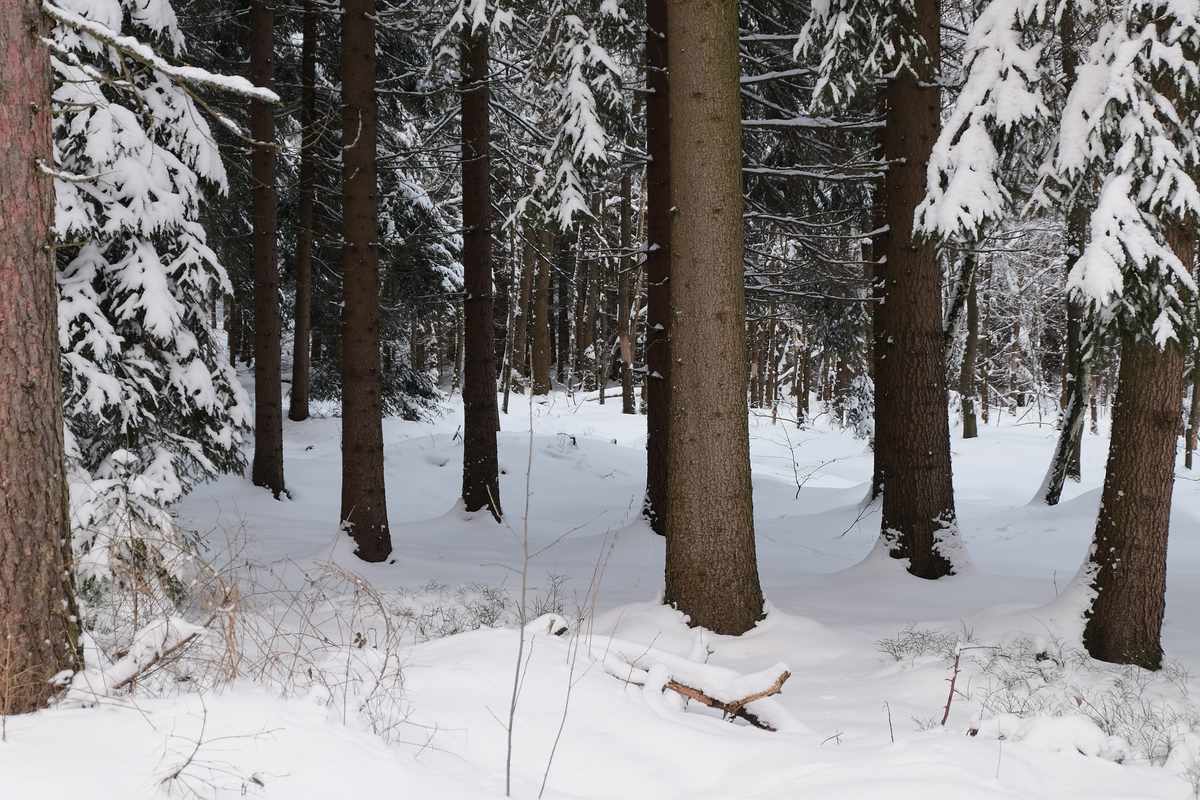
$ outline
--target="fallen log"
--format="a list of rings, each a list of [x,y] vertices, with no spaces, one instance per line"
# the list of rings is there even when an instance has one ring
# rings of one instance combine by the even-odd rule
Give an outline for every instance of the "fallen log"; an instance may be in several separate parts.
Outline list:
[[[712,697],[700,690],[669,679],[664,685],[664,689],[669,689],[687,698],[721,711],[727,719],[740,718],[757,728],[770,731],[776,731],[774,727],[745,708],[751,703],[780,693],[783,685],[791,676],[790,671],[783,671],[771,686],[766,689],[731,702],[723,702]]]

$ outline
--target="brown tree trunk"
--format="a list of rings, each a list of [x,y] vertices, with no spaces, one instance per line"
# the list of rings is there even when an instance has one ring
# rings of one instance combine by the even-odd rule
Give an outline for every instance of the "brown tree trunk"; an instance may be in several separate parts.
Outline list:
[[[299,217],[297,221],[297,244],[295,268],[295,292],[293,366],[289,418],[294,421],[305,421],[309,415],[311,368],[312,270],[315,212],[316,173],[315,152],[318,136],[316,114],[316,82],[317,15],[314,0],[304,0],[301,66],[302,97],[301,102],[301,159],[299,171]]]
[[[70,548],[71,536],[65,471],[54,254],[51,236],[55,202],[53,181],[39,170],[39,163],[52,163],[50,61],[43,38],[50,35],[36,0],[0,1],[0,129],[6,136],[0,155],[0,342],[0,540],[0,717],[42,709],[53,693],[49,681],[59,671],[82,667]]]
[[[253,234],[255,274],[255,446],[252,467],[252,483],[268,488],[277,499],[285,490],[282,436],[281,327],[279,303],[279,274],[276,255],[277,199],[275,184],[274,116],[271,105],[255,100],[251,105],[251,135],[257,142],[268,143],[254,148],[252,156],[253,206]],[[274,0],[251,0],[250,80],[257,85],[268,88],[273,87]]]
[[[392,551],[386,504],[383,446],[379,332],[379,268],[377,206],[376,0],[342,0],[342,69],[343,125],[342,135],[343,223],[342,403],[342,474],[341,519],[357,544],[356,555],[368,562],[384,561]]]
[[[496,437],[497,404],[493,309],[490,182],[489,51],[488,30],[482,26],[473,32],[463,30],[461,46],[462,147],[464,304],[464,436],[462,498],[467,512],[487,508],[498,522],[501,518]]]
[[[531,301],[535,271],[537,266],[537,251],[538,243],[536,231],[527,223],[522,226],[523,239],[519,301],[513,331],[512,362],[518,374],[526,377],[530,376],[529,337],[532,314]]]
[[[553,269],[552,261],[556,246],[554,234],[547,230],[541,238],[541,253],[537,259],[536,280],[532,312],[531,329],[532,390],[533,395],[548,395],[551,389],[550,369],[551,365],[551,345],[552,323],[550,312],[551,277]]]
[[[1112,419],[1112,434],[1100,510],[1091,553],[1092,587],[1097,593],[1084,631],[1084,645],[1096,659],[1157,669],[1161,666],[1162,652],[1160,636],[1165,604],[1166,558],[1175,462],[1179,404],[1183,389],[1184,354],[1175,340],[1161,350],[1153,343],[1125,335],[1123,339],[1117,396]],[[1191,234],[1175,230],[1174,250],[1182,257],[1191,246]]]
[[[240,312],[235,296],[231,294],[225,300],[225,317],[224,324],[227,337],[227,346],[230,364],[236,367],[241,350],[241,335]]]
[[[1085,311],[1080,302],[1068,294],[1066,301],[1067,311],[1067,326],[1063,370],[1063,390],[1064,402],[1058,440],[1042,493],[1046,505],[1056,505],[1060,499],[1066,479],[1078,481],[1081,477],[1081,450],[1089,383],[1089,359],[1085,349],[1083,322]],[[1068,93],[1076,83],[1081,51],[1076,35],[1076,5],[1072,0],[1064,4],[1060,23],[1061,61],[1064,78],[1063,90]],[[1066,250],[1068,273],[1082,254],[1087,238],[1090,213],[1083,200],[1077,196],[1067,213]]]
[[[653,531],[667,536],[669,515],[667,486],[670,415],[671,366],[670,337],[671,217],[671,141],[669,95],[668,0],[646,0],[646,81],[650,92],[646,99],[646,129],[648,161],[646,169],[646,251],[645,262],[647,293],[645,351],[646,372],[644,385],[647,420],[647,480],[644,513]]]
[[[689,616],[690,624],[733,636],[749,631],[763,615],[763,601],[756,563],[748,437],[745,310],[741,122],[737,3],[726,0],[672,0],[669,18],[670,63],[674,65],[669,93],[672,199],[671,248],[671,409],[668,484],[670,533],[667,537],[665,601]]]
[[[969,271],[966,302],[967,320],[966,339],[959,379],[959,389],[963,422],[963,439],[969,439],[978,437],[978,427],[975,408],[976,368],[979,331],[979,315],[977,295],[977,269],[972,267]],[[972,254],[967,257],[976,258]]]
[[[636,414],[636,403],[634,394],[632,317],[634,298],[634,274],[635,262],[630,253],[632,245],[632,175],[628,170],[622,174],[621,185],[620,230],[620,258],[618,262],[618,297],[617,340],[621,361],[622,414]]]
[[[914,210],[924,197],[927,162],[940,127],[940,89],[935,79],[940,59],[940,13],[938,0],[916,0],[917,25],[927,45],[928,60],[917,67],[918,76],[904,70],[888,82],[884,154],[890,165],[885,182],[887,232],[884,243],[886,258],[882,277],[884,301],[876,309],[876,449],[882,470],[883,496],[882,534],[894,557],[908,560],[910,574],[935,579],[953,572],[946,555],[957,543],[949,443],[939,271],[934,243],[913,237]]]
[[[556,367],[556,379],[560,385],[566,383],[571,359],[571,322],[570,318],[571,300],[571,281],[576,269],[576,254],[577,232],[567,230],[559,238],[558,267],[556,278],[557,284],[555,369]]]

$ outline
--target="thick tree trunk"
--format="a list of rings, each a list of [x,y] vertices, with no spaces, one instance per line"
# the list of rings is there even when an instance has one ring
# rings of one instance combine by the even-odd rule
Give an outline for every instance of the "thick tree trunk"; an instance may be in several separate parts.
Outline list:
[[[497,448],[497,405],[493,310],[490,182],[489,47],[487,27],[481,27],[474,32],[463,31],[461,47],[462,146],[464,304],[464,443],[462,497],[467,512],[486,508],[499,522],[502,514],[499,490]]]
[[[729,0],[672,0],[669,21],[670,61],[673,66],[669,94],[672,198],[675,209],[671,223],[671,404],[668,486],[670,533],[667,537],[665,601],[689,616],[690,624],[735,636],[750,630],[763,615],[763,601],[756,563],[748,437],[745,311],[743,280],[744,249],[738,30],[738,4]]]
[[[253,206],[253,236],[255,271],[255,446],[252,465],[252,483],[268,488],[277,499],[285,491],[282,437],[281,327],[279,303],[279,273],[276,256],[277,196],[275,185],[275,151],[272,145],[254,147],[252,158]],[[251,15],[250,80],[257,85],[268,88],[273,87],[274,0],[251,0]],[[251,105],[251,135],[258,142],[273,144],[275,139],[273,108],[267,103],[255,101]]]
[[[621,256],[618,262],[618,296],[617,341],[621,362],[622,414],[636,414],[636,403],[634,394],[632,317],[634,298],[634,276],[635,262],[630,253],[632,245],[632,176],[628,170],[622,174],[621,185],[620,230],[620,246]]]
[[[883,302],[876,308],[876,450],[880,463],[884,494],[882,534],[894,557],[908,560],[910,574],[933,579],[953,572],[946,554],[958,547],[950,457],[939,270],[934,243],[913,237],[914,210],[924,197],[927,162],[940,127],[940,91],[936,78],[940,57],[940,17],[938,0],[916,0],[918,27],[927,44],[929,60],[918,68],[918,77],[904,70],[888,82],[884,154],[890,165],[885,184],[887,232],[884,245],[886,256],[882,277]]]
[[[1154,343],[1123,336],[1117,400],[1113,411],[1112,434],[1101,504],[1091,553],[1092,587],[1097,593],[1085,628],[1084,643],[1091,656],[1109,662],[1135,664],[1152,670],[1161,667],[1162,653],[1160,636],[1165,604],[1166,557],[1174,474],[1179,402],[1183,389],[1184,354],[1174,340],[1161,350]]]
[[[975,408],[976,372],[977,353],[979,333],[979,310],[978,310],[976,269],[972,267],[969,272],[966,301],[967,323],[966,338],[959,378],[959,389],[963,422],[963,439],[969,439],[978,437],[978,427]],[[970,257],[974,259],[973,253]]]
[[[312,294],[312,269],[315,214],[317,121],[316,116],[316,91],[317,13],[314,0],[304,0],[301,66],[301,159],[299,171],[299,218],[297,222],[297,245],[295,267],[295,290],[293,368],[290,398],[289,419],[303,422],[309,415],[311,368]]]
[[[50,35],[36,0],[3,0],[0,4],[0,72],[0,130],[6,133],[0,156],[0,345],[0,551],[0,717],[42,709],[53,692],[49,681],[58,671],[82,667],[70,548],[71,537],[65,471],[54,254],[51,238],[55,199],[53,182],[38,166],[52,161],[50,61],[43,38]]]
[[[661,535],[667,535],[669,514],[667,489],[671,372],[670,334],[671,220],[671,141],[669,95],[668,0],[646,0],[646,81],[650,91],[646,100],[647,151],[649,159],[646,169],[646,251],[645,264],[647,293],[645,351],[646,372],[644,385],[647,420],[647,480],[644,513],[653,530]]]
[[[357,543],[356,554],[365,561],[383,562],[392,551],[386,504],[383,446],[379,332],[379,268],[377,206],[376,0],[342,0],[342,72],[343,118],[342,143],[343,220],[342,405],[342,473],[341,520]]]

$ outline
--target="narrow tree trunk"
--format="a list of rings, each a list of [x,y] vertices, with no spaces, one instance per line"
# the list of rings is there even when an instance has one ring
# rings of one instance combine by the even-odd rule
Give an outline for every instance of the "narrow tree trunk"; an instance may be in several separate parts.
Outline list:
[[[393,551],[387,515],[383,448],[379,329],[379,268],[377,206],[376,0],[342,0],[342,68],[343,124],[342,136],[343,220],[342,404],[342,474],[341,519],[357,544],[356,555],[368,562],[384,561]]]
[[[501,518],[496,435],[497,405],[493,307],[490,186],[489,45],[487,28],[482,26],[473,32],[464,29],[461,45],[462,145],[464,304],[464,443],[462,498],[467,512],[487,508],[498,522]]]
[[[559,238],[558,269],[557,274],[556,341],[556,378],[559,384],[567,384],[571,362],[571,282],[576,270],[577,231],[566,231]]]
[[[65,471],[54,254],[51,236],[55,202],[53,181],[37,165],[52,162],[50,64],[44,38],[50,35],[36,0],[0,1],[0,61],[4,82],[0,90],[0,129],[6,136],[0,155],[0,344],[0,553],[0,717],[34,711],[44,707],[53,692],[50,679],[59,672],[82,667],[70,548],[71,536]]]
[[[670,61],[673,66],[669,93],[672,197],[671,248],[671,411],[668,480],[670,533],[667,538],[665,601],[689,616],[690,624],[735,636],[751,629],[764,613],[756,560],[749,460],[745,324],[743,200],[737,3],[708,0],[673,0],[669,21]]]
[[[647,249],[645,261],[647,294],[645,350],[646,375],[644,384],[647,419],[647,482],[644,513],[653,531],[667,536],[669,511],[667,490],[672,356],[670,348],[671,208],[671,140],[669,94],[668,0],[646,0],[646,81],[650,91],[646,100],[647,151],[649,159],[646,169],[646,235]]]
[[[884,154],[889,163],[885,187],[887,226],[882,289],[884,300],[876,309],[876,451],[882,466],[883,500],[882,534],[894,557],[909,560],[909,572],[921,578],[936,578],[953,572],[946,554],[957,548],[957,538],[950,457],[939,270],[934,244],[912,236],[914,211],[924,196],[927,163],[940,126],[940,89],[935,78],[940,60],[940,13],[938,0],[916,0],[917,25],[927,44],[928,62],[917,66],[918,77],[904,70],[888,82]]]
[[[1060,499],[1066,479],[1078,481],[1081,477],[1081,450],[1090,379],[1083,324],[1085,313],[1081,303],[1069,294],[1066,299],[1067,313],[1067,326],[1063,370],[1063,393],[1065,400],[1057,443],[1041,494],[1046,505],[1056,505]],[[1065,92],[1070,92],[1077,79],[1081,50],[1076,37],[1076,10],[1074,0],[1064,3],[1060,25],[1061,55]],[[1068,273],[1082,254],[1087,238],[1090,213],[1082,198],[1076,198],[1067,213],[1066,250]]]
[[[1197,448],[1198,430],[1200,426],[1200,347],[1194,352],[1191,373],[1191,394],[1185,441],[1185,468],[1189,470],[1193,469],[1193,456]]]
[[[295,291],[293,369],[289,414],[291,421],[302,421],[308,418],[311,374],[312,270],[315,215],[317,126],[316,111],[316,90],[317,13],[314,0],[304,0],[301,66],[301,159],[299,171],[299,217],[297,221],[297,245],[295,267]]]
[[[548,395],[551,389],[550,367],[551,363],[551,337],[550,298],[552,266],[552,260],[556,245],[554,235],[547,230],[541,238],[541,252],[537,260],[536,277],[531,326],[532,394],[537,395]]]
[[[621,185],[620,230],[620,258],[618,262],[618,302],[617,339],[621,360],[622,414],[636,414],[636,404],[634,392],[633,356],[634,350],[631,319],[635,297],[633,289],[635,283],[633,271],[636,263],[630,254],[632,243],[632,175],[628,170],[622,174]]]
[[[225,317],[224,324],[227,337],[227,347],[230,364],[236,367],[241,350],[241,335],[240,312],[235,296],[232,294],[225,298]]]
[[[252,467],[252,483],[268,488],[277,499],[285,490],[284,481],[282,434],[281,328],[279,304],[279,274],[276,257],[277,197],[275,185],[275,152],[273,146],[262,145],[254,147],[252,159],[255,283],[255,446]],[[256,85],[268,88],[273,87],[274,0],[252,0],[251,9],[252,24],[250,78]],[[254,101],[251,105],[251,135],[258,142],[274,144],[274,111],[266,102]]]
[[[522,253],[519,301],[517,307],[512,336],[512,361],[518,375],[527,377],[530,373],[529,344],[530,321],[532,316],[531,299],[533,284],[537,263],[537,235],[532,227],[527,223],[522,226]]]
[[[966,339],[959,379],[959,389],[963,422],[963,439],[969,439],[978,437],[978,427],[975,408],[976,372],[977,351],[979,332],[979,315],[977,293],[977,271],[973,266],[969,272],[966,301],[967,321]]]

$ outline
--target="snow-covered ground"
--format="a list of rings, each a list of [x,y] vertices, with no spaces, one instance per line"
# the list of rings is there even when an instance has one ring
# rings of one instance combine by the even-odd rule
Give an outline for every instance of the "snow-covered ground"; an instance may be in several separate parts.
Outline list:
[[[508,599],[520,595],[521,538],[528,494],[530,606],[587,620],[558,638],[539,628],[529,636],[513,737],[512,796],[558,798],[982,798],[1191,798],[1200,768],[1200,709],[1187,695],[1200,687],[1187,671],[1200,671],[1200,475],[1179,471],[1173,516],[1165,645],[1172,667],[1155,675],[1099,665],[1079,656],[1078,602],[1070,584],[1085,554],[1098,503],[1107,439],[1086,437],[1083,478],[1055,509],[1032,504],[1053,444],[1054,429],[1002,414],[974,441],[953,440],[957,503],[971,567],[952,579],[924,583],[874,551],[879,511],[865,506],[871,460],[865,443],[820,422],[810,431],[759,413],[750,419],[759,564],[770,613],[757,629],[739,639],[700,635],[660,604],[664,544],[637,516],[644,482],[644,417],[621,415],[619,402],[559,394],[532,406],[516,395],[500,436],[502,494],[510,529],[456,507],[461,475],[461,408],[452,401],[434,422],[384,422],[393,553],[388,564],[363,565],[337,528],[340,470],[337,418],[285,424],[286,474],[292,499],[280,501],[232,476],[197,490],[179,509],[183,523],[205,533],[211,560],[239,579],[240,662],[212,642],[172,673],[189,681],[83,708],[62,708],[7,720],[0,756],[0,798],[266,797],[292,799],[374,795],[490,799],[504,796],[507,722],[519,639]],[[792,674],[780,696],[761,704],[781,730],[759,731],[659,691],[661,670],[651,670],[647,688],[628,684],[604,664],[631,647],[643,648],[642,667],[674,656],[750,674],[785,664]],[[941,726],[956,647],[963,663],[947,724]],[[204,653],[224,653],[220,668],[196,666]],[[205,691],[215,670],[237,677]]]

